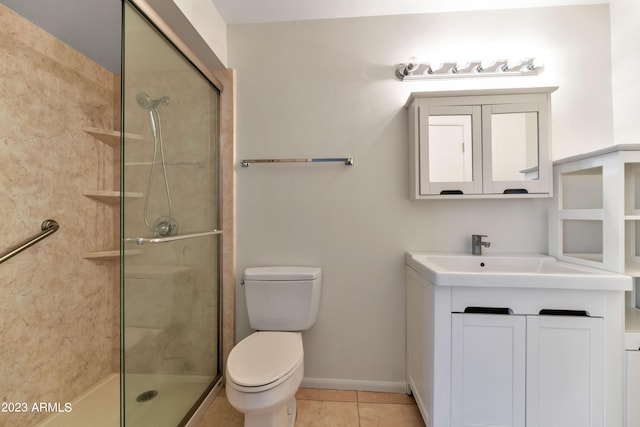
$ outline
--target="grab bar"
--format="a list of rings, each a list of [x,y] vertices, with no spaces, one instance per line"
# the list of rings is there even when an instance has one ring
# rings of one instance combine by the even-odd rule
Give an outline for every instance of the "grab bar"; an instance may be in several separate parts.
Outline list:
[[[248,167],[252,163],[294,163],[325,162],[343,162],[345,165],[350,166],[354,165],[354,161],[352,157],[342,157],[340,158],[303,158],[281,159],[252,159],[242,160],[241,165],[243,167]]]
[[[0,264],[11,258],[21,252],[43,239],[54,233],[59,229],[59,225],[56,221],[51,219],[47,219],[41,224],[41,228],[42,232],[30,239],[12,248],[0,257]]]
[[[131,238],[124,238],[125,242],[134,242],[139,245],[142,245],[146,243],[153,243],[151,244],[169,242],[194,238],[218,234],[222,234],[222,230],[214,230],[210,231],[176,236],[163,237],[145,238],[141,237]]]

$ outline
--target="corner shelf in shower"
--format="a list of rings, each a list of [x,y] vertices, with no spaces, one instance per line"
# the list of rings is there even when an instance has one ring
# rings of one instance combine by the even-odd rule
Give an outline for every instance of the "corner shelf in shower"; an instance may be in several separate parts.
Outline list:
[[[93,127],[86,127],[82,129],[87,133],[91,135],[95,138],[108,145],[114,148],[119,148],[121,139],[122,133],[118,131],[102,129]],[[142,140],[144,136],[137,134],[129,133],[125,133],[124,136],[128,139],[138,140]]]
[[[111,147],[115,150],[120,148],[122,132],[92,127],[84,127],[83,130],[97,140]],[[119,205],[122,193],[116,190],[112,191],[104,190],[86,190],[82,192],[83,196],[96,200],[99,202],[114,206]],[[88,252],[83,255],[83,259],[94,260],[115,260],[119,259],[121,254],[118,248],[113,250],[107,250]],[[144,194],[135,192],[124,192],[124,198],[141,198]],[[142,135],[125,133],[124,137],[130,140],[143,140]],[[140,254],[142,250],[128,250],[124,252],[124,256]]]
[[[83,196],[88,197],[103,203],[110,204],[114,205],[120,203],[121,192],[117,191],[90,190],[89,190],[83,191]],[[125,192],[123,197],[132,199],[139,198],[143,198],[143,193],[135,192]]]
[[[83,257],[85,259],[104,260],[117,259],[120,257],[120,251],[116,249],[117,250],[110,250],[90,252],[84,254]],[[124,256],[137,255],[143,252],[140,250],[128,250],[124,252]]]

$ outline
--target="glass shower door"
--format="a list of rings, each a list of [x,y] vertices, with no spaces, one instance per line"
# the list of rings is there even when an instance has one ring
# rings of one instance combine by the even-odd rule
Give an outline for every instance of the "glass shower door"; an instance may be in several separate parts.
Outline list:
[[[121,162],[122,204],[121,339],[122,418],[125,426],[175,426],[184,423],[196,404],[206,395],[220,375],[219,346],[219,256],[218,123],[219,91],[132,6],[124,4],[122,100],[123,145]]]

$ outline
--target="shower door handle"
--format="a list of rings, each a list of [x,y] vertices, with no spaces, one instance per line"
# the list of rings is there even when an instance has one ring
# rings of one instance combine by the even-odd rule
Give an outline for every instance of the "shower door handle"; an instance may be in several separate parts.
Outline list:
[[[152,244],[169,242],[194,238],[222,234],[224,231],[215,229],[217,230],[181,235],[176,236],[147,238],[142,237],[128,238],[124,238],[125,242],[134,242],[139,245],[142,245],[146,243],[152,243]]]

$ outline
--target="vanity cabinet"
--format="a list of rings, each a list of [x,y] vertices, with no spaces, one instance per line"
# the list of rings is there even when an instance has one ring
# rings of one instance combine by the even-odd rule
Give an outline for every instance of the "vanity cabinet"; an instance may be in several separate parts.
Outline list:
[[[414,396],[426,425],[433,427],[486,427],[490,426],[535,427],[603,427],[623,425],[623,318],[624,290],[619,290],[518,287],[438,286],[407,265],[407,374],[409,390]],[[509,308],[508,314],[481,314],[470,312],[470,307],[490,307]]]
[[[406,105],[409,111],[410,157],[410,199],[476,197],[549,197],[552,193],[552,175],[550,143],[550,95],[557,87],[540,88],[412,93]]]
[[[546,426],[603,426],[603,348],[602,318],[561,316],[499,315],[453,313],[452,318],[452,426],[460,427],[503,426],[521,427]]]

